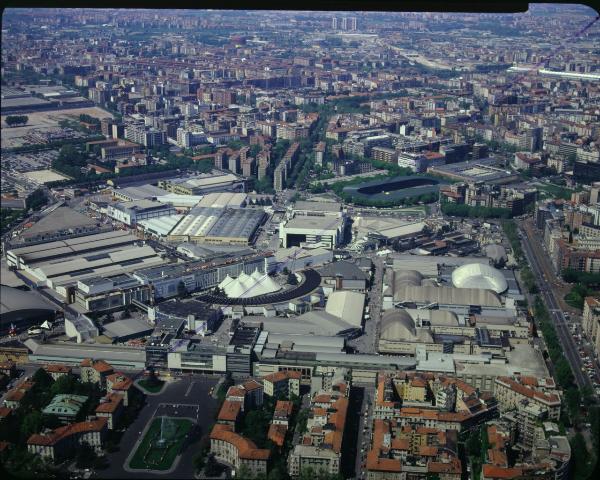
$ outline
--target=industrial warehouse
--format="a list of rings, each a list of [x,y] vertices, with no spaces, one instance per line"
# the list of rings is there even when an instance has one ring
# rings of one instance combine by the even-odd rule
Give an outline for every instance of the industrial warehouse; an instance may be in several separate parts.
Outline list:
[[[252,243],[258,227],[266,220],[265,212],[247,209],[218,208],[197,206],[191,209],[177,224],[169,233],[167,237],[168,241],[190,241],[196,243],[220,243],[240,245],[248,245]]]

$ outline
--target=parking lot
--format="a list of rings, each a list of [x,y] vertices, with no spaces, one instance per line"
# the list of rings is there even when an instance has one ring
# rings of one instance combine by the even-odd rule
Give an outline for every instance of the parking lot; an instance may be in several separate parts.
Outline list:
[[[56,130],[61,120],[70,119],[78,119],[80,114],[86,114],[97,118],[114,117],[110,113],[98,107],[87,107],[80,108],[32,112],[27,113],[28,121],[26,125],[22,126],[8,128],[4,128],[4,121],[6,116],[2,114],[2,121],[3,127],[1,131],[1,142],[3,148],[11,148],[36,143],[27,140],[27,137],[38,132],[46,132]]]

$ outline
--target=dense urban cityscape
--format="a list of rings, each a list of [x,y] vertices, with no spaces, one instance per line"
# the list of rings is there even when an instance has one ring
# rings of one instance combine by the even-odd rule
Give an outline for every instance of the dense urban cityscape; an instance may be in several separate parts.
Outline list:
[[[6,8],[2,16],[1,115],[0,458],[3,478],[171,478],[431,480],[581,480],[600,478],[600,15],[587,6],[532,3],[525,13],[446,13]]]

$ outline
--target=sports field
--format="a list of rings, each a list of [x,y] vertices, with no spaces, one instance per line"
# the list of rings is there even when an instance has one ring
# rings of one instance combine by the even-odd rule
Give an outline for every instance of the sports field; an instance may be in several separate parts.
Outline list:
[[[169,418],[175,428],[173,435],[163,448],[157,446],[157,441],[160,437],[161,425],[162,417],[157,417],[152,420],[151,425],[137,449],[129,464],[129,468],[144,470],[167,470],[170,468],[180,451],[187,434],[191,429],[193,425],[191,421],[186,419]]]
[[[441,185],[447,182],[433,177],[412,175],[404,177],[401,176],[366,182],[347,186],[343,188],[343,192],[350,195],[357,200],[396,200],[430,194],[437,194]]]
[[[27,172],[26,171],[23,175],[39,184],[43,184],[68,179],[68,177],[57,173],[51,170],[45,169],[43,170],[39,170]]]

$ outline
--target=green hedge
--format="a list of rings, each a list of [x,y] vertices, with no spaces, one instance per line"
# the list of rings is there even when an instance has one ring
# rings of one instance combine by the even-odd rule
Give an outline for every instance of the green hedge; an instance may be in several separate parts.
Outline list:
[[[511,209],[491,207],[472,207],[467,205],[442,202],[441,209],[444,214],[468,218],[497,218],[508,219],[512,217]]]

